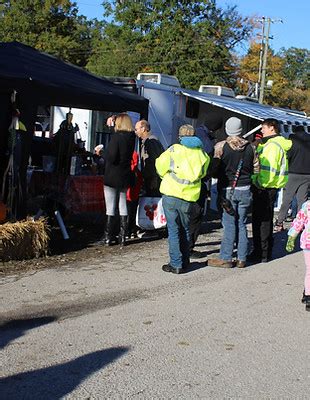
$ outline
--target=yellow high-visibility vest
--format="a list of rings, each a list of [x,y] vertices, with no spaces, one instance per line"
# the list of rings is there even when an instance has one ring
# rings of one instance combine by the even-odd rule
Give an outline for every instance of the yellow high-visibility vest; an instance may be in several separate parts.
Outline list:
[[[155,163],[157,172],[160,176],[162,180],[160,187],[160,192],[166,195],[176,197],[188,201],[194,202],[198,200],[201,188],[201,179],[206,175],[210,160],[209,156],[200,148],[189,148],[180,144],[175,144],[170,147],[157,158]]]
[[[260,172],[252,177],[253,183],[262,188],[282,188],[286,185],[288,178],[288,166],[287,151],[292,147],[292,141],[281,136],[277,136],[272,138],[271,138],[264,144],[258,145],[257,150],[259,158],[260,168]]]

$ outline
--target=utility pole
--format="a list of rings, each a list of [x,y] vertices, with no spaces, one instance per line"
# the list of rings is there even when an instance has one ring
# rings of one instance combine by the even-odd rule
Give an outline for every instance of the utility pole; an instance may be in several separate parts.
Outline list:
[[[262,17],[261,21],[263,25],[262,30],[262,40],[260,52],[259,69],[258,79],[259,89],[259,103],[263,103],[266,82],[267,60],[269,43],[269,39],[272,39],[272,37],[269,37],[270,29],[270,24],[276,22],[284,22],[280,19],[274,20],[269,17]],[[264,26],[267,22],[267,28]]]
[[[263,103],[264,94],[266,78],[267,57],[268,53],[269,40],[269,36],[271,19],[268,17],[266,21],[267,21],[267,25],[266,34],[264,42],[263,57],[261,70],[260,83],[259,103]],[[265,24],[265,19],[264,21],[264,26]]]
[[[259,63],[258,80],[258,84],[262,83],[261,82],[262,66],[263,55],[264,49],[265,30],[265,17],[263,17],[258,21],[262,23],[262,33],[261,37],[262,37],[260,50],[259,57]]]

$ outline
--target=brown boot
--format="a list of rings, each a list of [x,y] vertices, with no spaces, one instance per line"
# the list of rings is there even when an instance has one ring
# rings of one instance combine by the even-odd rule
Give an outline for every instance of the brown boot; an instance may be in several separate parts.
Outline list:
[[[236,265],[237,268],[244,268],[246,267],[246,263],[245,261],[237,260]]]
[[[225,268],[232,268],[233,266],[232,261],[225,260],[219,259],[209,259],[208,262],[208,266],[214,267]]]

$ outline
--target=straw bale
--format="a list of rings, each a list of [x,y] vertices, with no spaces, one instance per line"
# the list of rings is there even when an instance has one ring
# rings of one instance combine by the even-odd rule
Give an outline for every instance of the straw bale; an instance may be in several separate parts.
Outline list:
[[[37,220],[30,219],[13,223],[7,223],[0,225],[0,261],[16,260],[20,260],[43,256],[47,254],[49,239],[49,230],[46,218],[41,218]]]

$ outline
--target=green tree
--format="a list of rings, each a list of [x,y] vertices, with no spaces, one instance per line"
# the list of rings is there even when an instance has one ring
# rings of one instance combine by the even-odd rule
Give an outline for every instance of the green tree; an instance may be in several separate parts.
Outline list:
[[[75,3],[68,0],[2,0],[2,8],[0,11],[0,41],[18,41],[31,46],[37,49],[59,57],[64,60],[82,66],[86,64],[90,50],[91,43],[93,32],[99,29],[97,21],[89,21],[83,16],[78,16],[78,9]]]
[[[279,56],[284,59],[284,74],[287,79],[290,83],[293,88],[298,89],[310,89],[310,51],[307,49],[303,49],[292,47],[287,50],[283,48],[279,51]]]
[[[235,7],[230,7],[224,10],[216,6],[216,0],[194,1],[181,0],[183,1],[151,0],[153,1],[117,1],[103,2],[105,13],[104,27],[101,38],[94,42],[93,53],[89,60],[88,67],[91,71],[101,75],[119,75],[134,76],[139,72],[145,72],[149,71],[165,73],[177,76],[183,86],[196,88],[202,83],[231,85],[234,81],[235,69],[233,54],[234,47],[249,36],[252,30],[251,21],[247,18],[242,18],[237,12]]]

